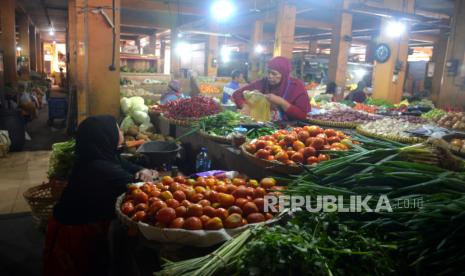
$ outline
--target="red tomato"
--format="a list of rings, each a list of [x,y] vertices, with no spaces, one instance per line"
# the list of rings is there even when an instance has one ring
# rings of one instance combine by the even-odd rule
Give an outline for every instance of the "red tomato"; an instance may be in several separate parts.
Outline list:
[[[175,199],[180,202],[181,202],[186,199],[186,196],[184,192],[179,190],[177,192],[176,190],[173,194],[174,199]]]
[[[216,216],[222,219],[223,220],[227,218],[229,214],[227,210],[223,208],[218,208],[217,210],[216,208],[215,216]]]
[[[200,230],[203,228],[202,221],[197,217],[190,217],[186,219],[185,218],[184,227],[185,229],[190,230]]]
[[[259,211],[258,208],[255,203],[251,202],[247,202],[242,208],[244,214],[247,215],[251,213],[255,213]]]
[[[180,206],[176,208],[175,207],[176,216],[179,217],[185,217],[187,213],[187,208],[184,206]]]
[[[171,221],[171,222],[169,226],[169,228],[183,228],[185,222],[184,218],[180,217],[178,217]]]
[[[135,213],[131,218],[132,220],[136,221],[140,221],[144,220],[146,216],[146,212],[144,211],[139,211]]]
[[[134,212],[135,208],[132,202],[126,202],[122,204],[121,210],[124,214],[129,216],[130,215]]]
[[[236,213],[242,215],[243,212],[241,208],[237,206],[232,206],[228,208],[228,213],[231,214]]]
[[[135,206],[135,211],[146,211],[148,207],[148,205],[144,203],[140,203]]]
[[[263,214],[259,213],[252,213],[248,215],[247,218],[248,223],[256,223],[265,221],[265,216]]]
[[[201,205],[197,204],[191,204],[191,205],[187,207],[187,214],[185,214],[189,217],[198,217],[202,216],[203,212],[203,207]]]
[[[159,210],[156,215],[156,220],[161,222],[164,223],[169,223],[176,218],[176,213],[174,209],[170,207],[166,207]]]
[[[135,190],[135,192],[133,194],[134,201],[136,204],[143,203],[147,203],[148,199],[148,195],[141,190],[139,189],[140,190]]]
[[[216,217],[212,217],[214,218],[210,218],[204,225],[206,230],[218,230],[222,228],[223,228],[223,223],[221,219],[222,218]]]
[[[180,206],[179,200],[178,202],[176,199],[169,199],[165,201],[167,202],[165,203],[169,206],[168,207],[174,208],[174,209]]]
[[[203,209],[203,214],[208,215],[206,216],[212,217],[216,216],[216,209],[210,206],[204,206]]]

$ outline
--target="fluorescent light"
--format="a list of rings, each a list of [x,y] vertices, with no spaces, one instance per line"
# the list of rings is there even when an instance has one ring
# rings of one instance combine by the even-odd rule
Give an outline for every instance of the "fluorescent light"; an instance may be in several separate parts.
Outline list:
[[[231,48],[226,46],[222,46],[221,51],[221,60],[225,63],[229,62],[230,60]]]
[[[188,43],[184,42],[179,42],[177,45],[175,50],[177,55],[181,56],[182,55],[190,55],[192,51],[192,45]]]
[[[359,78],[363,78],[367,73],[368,72],[364,69],[361,68],[359,69],[354,70],[355,75]]]
[[[229,19],[234,13],[235,12],[235,8],[231,1],[225,0],[217,0],[212,4],[211,9],[211,13],[214,18],[220,21]]]
[[[390,37],[399,37],[404,34],[407,28],[406,24],[404,22],[398,21],[389,21],[386,26],[384,32],[385,30],[385,34]]]
[[[21,51],[23,49],[19,46],[17,46],[16,49],[17,51]]]
[[[258,44],[254,47],[256,48],[254,49],[257,54],[259,54],[263,53],[265,49],[264,48],[262,45]]]

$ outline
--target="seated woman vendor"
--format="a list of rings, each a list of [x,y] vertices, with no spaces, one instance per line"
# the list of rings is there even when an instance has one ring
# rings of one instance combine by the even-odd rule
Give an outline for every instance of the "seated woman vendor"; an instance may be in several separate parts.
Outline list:
[[[291,63],[286,57],[275,57],[269,61],[267,65],[268,69],[268,73],[265,78],[257,80],[246,86],[235,91],[232,98],[238,107],[247,109],[243,93],[245,91],[257,90],[264,94],[272,105],[273,113],[273,120],[301,120],[305,119],[308,112],[310,112],[310,107],[309,98],[303,82],[297,79],[290,77],[291,69]]]
[[[44,268],[43,275],[107,275],[109,258],[108,238],[107,234],[110,221],[115,218],[115,205],[117,197],[126,191],[128,184],[137,181],[151,181],[158,173],[135,165],[121,159],[118,153],[118,147],[123,143],[123,137],[117,125],[115,118],[111,116],[93,116],[86,119],[79,125],[76,136],[76,144],[75,148],[76,158],[70,175],[68,184],[54,208],[53,216],[49,221],[44,252]]]

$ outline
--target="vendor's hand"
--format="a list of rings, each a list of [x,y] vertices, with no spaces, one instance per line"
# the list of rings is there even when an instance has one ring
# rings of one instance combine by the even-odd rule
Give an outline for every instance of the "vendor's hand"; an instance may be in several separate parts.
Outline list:
[[[246,116],[249,116],[250,114],[250,109],[248,105],[246,104],[245,103],[240,111],[240,113]]]
[[[153,170],[145,169],[143,169],[141,170],[135,174],[135,178],[144,182],[148,182],[153,181],[154,178],[158,177],[158,172]]]
[[[265,96],[270,103],[274,104],[279,106],[285,110],[291,105],[283,98],[274,94],[265,94]]]

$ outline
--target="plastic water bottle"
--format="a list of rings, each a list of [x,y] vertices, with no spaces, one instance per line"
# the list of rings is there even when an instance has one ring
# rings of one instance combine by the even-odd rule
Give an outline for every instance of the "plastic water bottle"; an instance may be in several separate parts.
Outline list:
[[[207,148],[203,147],[202,146],[200,153],[197,155],[196,160],[196,172],[202,172],[210,170],[211,165],[211,161],[208,156],[208,152]]]

